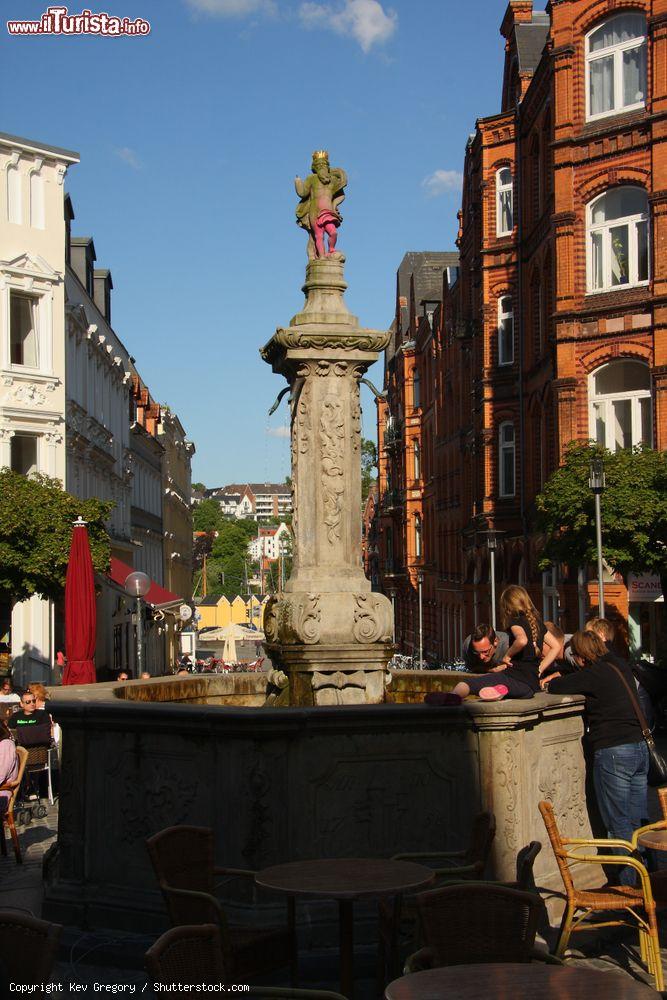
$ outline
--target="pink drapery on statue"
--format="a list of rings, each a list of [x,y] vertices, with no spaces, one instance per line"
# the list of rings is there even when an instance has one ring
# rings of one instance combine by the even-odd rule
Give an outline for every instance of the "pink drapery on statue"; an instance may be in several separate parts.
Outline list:
[[[63,685],[95,683],[96,679],[94,660],[96,641],[96,606],[94,582],[94,573],[86,524],[80,519],[74,524],[65,587],[65,639],[67,662],[63,677]]]

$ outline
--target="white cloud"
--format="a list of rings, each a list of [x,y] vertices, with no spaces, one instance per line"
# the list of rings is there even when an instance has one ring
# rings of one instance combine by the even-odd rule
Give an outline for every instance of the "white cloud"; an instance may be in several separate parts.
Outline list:
[[[139,170],[142,168],[142,164],[135,151],[128,147],[122,147],[114,149],[116,156],[135,170]]]
[[[422,181],[422,186],[425,190],[428,197],[436,197],[444,193],[452,191],[459,192],[462,187],[463,176],[461,172],[454,170],[448,170],[438,169],[428,176]]]
[[[197,12],[216,17],[243,17],[251,14],[262,13],[275,13],[276,7],[274,0],[186,0],[189,7]]]
[[[290,438],[290,429],[289,425],[281,425],[283,426],[271,427],[267,428],[267,435],[278,438]]]
[[[330,3],[317,3],[308,1],[301,4],[299,14],[302,24],[308,28],[323,28],[344,36],[353,37],[359,44],[366,54],[373,45],[385,43],[395,32],[398,21],[398,15],[392,10],[386,11],[378,0],[343,0],[342,4],[335,6]]]

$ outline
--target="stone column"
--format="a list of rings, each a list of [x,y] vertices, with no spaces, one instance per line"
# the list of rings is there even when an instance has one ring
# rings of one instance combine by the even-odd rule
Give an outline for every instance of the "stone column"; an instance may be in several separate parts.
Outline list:
[[[288,328],[279,328],[261,353],[264,360],[287,379],[290,385],[294,555],[292,573],[282,596],[270,599],[265,612],[265,630],[272,661],[290,677],[290,702],[294,705],[367,703],[384,701],[384,675],[392,650],[392,610],[386,596],[372,592],[361,565],[361,416],[358,381],[388,343],[387,332],[361,328],[344,303],[343,254],[335,253],[327,257],[311,259],[307,265],[304,309],[292,319]]]

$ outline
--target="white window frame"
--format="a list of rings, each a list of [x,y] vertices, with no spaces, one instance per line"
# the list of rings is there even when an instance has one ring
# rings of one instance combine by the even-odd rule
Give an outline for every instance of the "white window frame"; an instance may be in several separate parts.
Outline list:
[[[651,232],[649,207],[645,189],[635,185],[623,185],[642,191],[646,198],[646,212],[616,219],[602,223],[593,224],[592,216],[595,205],[614,189],[608,189],[589,202],[586,209],[587,290],[587,294],[595,294],[623,290],[634,287],[640,287],[649,285],[651,270]],[[611,284],[611,230],[627,225],[628,231],[628,282],[624,284]],[[646,225],[647,259],[647,278],[638,280],[638,226],[641,222]],[[603,283],[600,287],[594,287],[594,265],[593,236],[598,233],[602,233],[602,261]]]
[[[614,426],[613,403],[630,400],[631,404],[631,448],[641,444],[641,400],[649,399],[649,425],[652,433],[647,446],[653,447],[653,403],[648,366],[633,358],[620,357],[599,367],[589,375],[588,390],[589,414],[589,435],[592,440],[597,441],[596,415],[595,409],[596,405],[605,407],[603,419],[605,430],[604,447],[613,452],[618,451],[614,437]],[[643,364],[649,375],[649,388],[645,390],[638,389],[622,392],[596,395],[594,390],[595,378],[601,370],[611,365],[624,363]]]
[[[2,369],[7,372],[27,375],[39,381],[41,376],[53,377],[53,285],[46,279],[26,281],[8,272],[3,272],[4,290],[0,290],[0,298],[2,305],[0,316],[0,331],[4,325],[5,334],[0,338],[3,342],[1,361]],[[37,350],[38,368],[11,363],[11,338],[10,334],[11,312],[11,292],[33,298],[36,302],[37,330],[38,337]]]
[[[590,47],[591,36],[607,23],[617,17],[629,13],[644,16],[641,11],[620,11],[611,17],[599,22],[587,33],[585,41],[585,89],[586,121],[594,121],[646,107],[646,92],[643,100],[629,105],[621,105],[615,104],[612,109],[593,115],[590,110],[591,84],[591,63],[613,55],[614,63],[613,79],[614,83],[614,97],[616,102],[617,97],[622,100],[623,86],[623,56],[626,51],[643,46],[647,47],[647,38],[646,31],[643,35],[591,52]],[[645,61],[647,76],[645,83],[645,91],[648,84],[648,52]]]
[[[421,380],[419,370],[415,367],[413,370],[413,408],[416,409],[420,408],[421,404]]]
[[[496,170],[495,181],[496,179],[496,234],[498,237],[511,235],[514,225],[513,183],[513,174],[510,165],[504,165]],[[501,228],[501,221],[503,216],[502,205],[502,195],[509,192],[510,196],[510,208],[511,224],[510,228],[506,230]],[[510,182],[505,184],[501,182],[501,174],[507,170],[510,175]]]
[[[514,320],[513,299],[511,295],[502,295],[498,300],[498,315],[497,332],[498,342],[497,346],[498,358],[498,366],[506,366],[514,364]],[[511,353],[506,357],[503,350],[503,339],[502,332],[504,322],[511,321]],[[509,310],[503,309],[503,303],[509,302],[510,306]]]
[[[516,494],[516,434],[513,421],[504,421],[499,425],[498,434],[498,453],[499,457],[498,476],[498,485],[499,497],[504,498],[513,498]],[[513,469],[512,484],[507,484],[504,480],[504,457],[507,452],[511,452],[513,460]],[[504,441],[504,430],[509,427],[512,431],[512,441],[508,442]]]
[[[416,513],[414,526],[415,538],[415,559],[421,559],[423,555],[423,522],[420,515]]]

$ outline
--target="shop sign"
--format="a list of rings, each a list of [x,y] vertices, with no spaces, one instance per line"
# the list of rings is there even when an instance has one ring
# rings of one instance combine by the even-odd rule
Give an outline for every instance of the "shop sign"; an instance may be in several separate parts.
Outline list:
[[[664,600],[660,578],[658,575],[649,573],[637,574],[628,574],[628,596],[629,602],[655,602]]]

